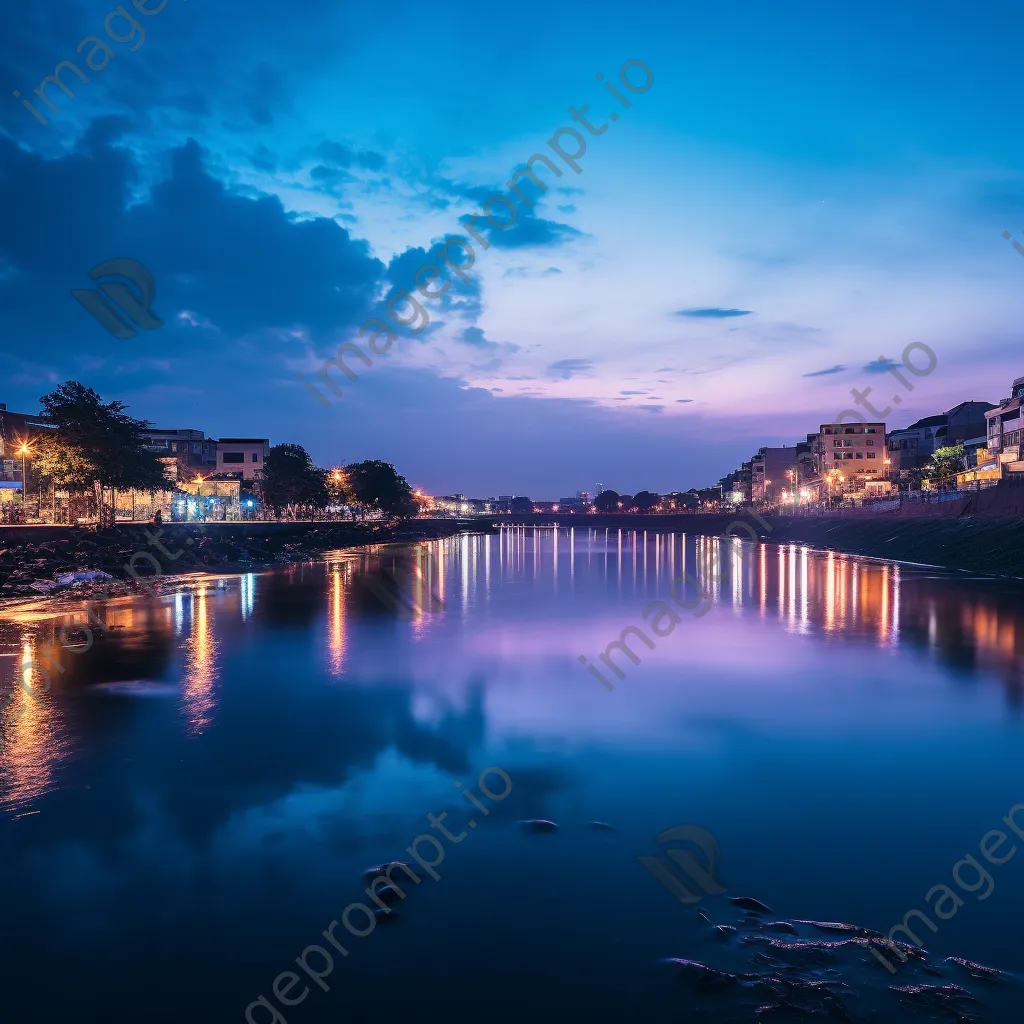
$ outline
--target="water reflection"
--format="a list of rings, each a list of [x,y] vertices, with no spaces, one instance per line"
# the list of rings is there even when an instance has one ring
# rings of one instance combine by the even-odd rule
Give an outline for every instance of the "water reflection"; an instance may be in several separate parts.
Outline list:
[[[609,596],[622,608],[622,626],[636,619],[646,600],[667,600],[671,581],[687,570],[700,576],[718,613],[753,614],[790,632],[896,649],[902,644],[922,649],[959,670],[980,670],[1002,679],[1014,704],[1021,699],[1024,659],[1018,589],[1012,582],[969,580],[953,574],[811,550],[795,545],[754,545],[744,540],[627,530],[535,529],[516,527],[488,536],[468,534],[410,546],[383,545],[330,554],[322,564],[303,563],[269,573],[193,580],[168,598],[109,601],[92,624],[94,642],[86,648],[79,631],[90,622],[82,609],[55,614],[42,604],[9,611],[0,631],[8,652],[21,651],[21,657],[0,659],[5,688],[4,784],[8,799],[24,800],[45,792],[52,762],[62,751],[56,717],[62,696],[99,683],[180,680],[181,702],[190,735],[202,734],[217,718],[219,680],[226,651],[242,647],[253,630],[322,633],[324,674],[341,681],[351,668],[353,621],[385,630],[407,629],[414,645],[466,622],[478,607],[522,613],[508,604],[518,592],[538,615],[606,616]],[[56,664],[53,695],[31,696],[37,670],[27,666],[48,658]],[[400,584],[403,615],[376,590],[359,583],[376,577]]]
[[[190,578],[167,597],[110,601],[99,607],[92,645],[81,643],[85,609],[22,605],[0,621],[0,790],[12,872],[28,880],[5,911],[20,941],[11,966],[36,981],[58,924],[76,951],[86,991],[105,983],[104,965],[129,957],[137,934],[164,936],[158,955],[139,963],[136,989],[111,992],[109,1020],[170,1021],[181,1007],[148,1002],[144,992],[167,992],[169,977],[200,977],[231,940],[233,953],[202,992],[202,1019],[231,1019],[279,973],[349,899],[358,897],[361,869],[399,853],[433,814],[464,804],[452,783],[497,763],[516,781],[513,797],[456,852],[430,913],[409,910],[382,954],[361,959],[345,992],[358,1019],[405,1019],[372,1014],[380,999],[416,998],[475,952],[483,936],[495,958],[511,956],[538,1006],[568,987],[586,993],[598,975],[618,992],[621,1019],[672,1019],[645,999],[656,986],[642,971],[666,953],[681,954],[678,907],[655,902],[634,857],[672,821],[701,821],[721,839],[732,883],[789,913],[888,928],[986,824],[958,822],[986,800],[1004,813],[1020,748],[1014,730],[1022,667],[1020,585],[783,546],[638,530],[512,530],[420,544],[372,546],[261,574]],[[714,600],[707,616],[687,614],[613,693],[603,691],[577,663],[579,651],[598,652],[654,600],[671,601],[670,585],[684,570],[702,577]],[[45,990],[49,1017],[15,1012],[15,1019],[73,1019],[74,984]],[[937,852],[938,868],[896,878],[917,834]],[[950,951],[984,960],[992,901],[975,910],[972,943]],[[557,819],[564,827],[544,845],[515,826],[524,817]],[[394,962],[421,964],[436,953],[438,962],[391,985]],[[620,831],[600,834],[584,827],[589,820],[613,821]],[[31,663],[55,665],[47,693]],[[804,837],[818,825],[815,872]],[[893,849],[892,871],[865,872]],[[1014,706],[1008,715],[996,683],[1004,684]],[[533,983],[551,974],[552,993]]]

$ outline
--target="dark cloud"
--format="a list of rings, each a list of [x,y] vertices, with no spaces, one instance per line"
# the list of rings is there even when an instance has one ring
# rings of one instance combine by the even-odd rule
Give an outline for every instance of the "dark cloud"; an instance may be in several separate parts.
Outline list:
[[[512,227],[505,229],[490,228],[485,218],[478,215],[474,226],[496,249],[511,249],[559,245],[583,237],[583,233],[567,225],[539,217],[530,210],[516,205],[517,215]],[[508,219],[508,208],[497,207],[491,211],[495,221],[500,223]],[[464,230],[469,215],[459,218]]]
[[[495,350],[501,347],[498,343],[492,342],[486,339],[484,331],[480,328],[475,326],[471,326],[463,330],[458,340],[465,344],[475,347],[485,349]]]
[[[619,395],[644,395],[649,392],[645,390],[621,390]]]
[[[416,293],[418,299],[427,310],[432,319],[436,311],[446,314],[455,314],[474,321],[482,311],[481,293],[479,279],[471,271],[466,274],[467,282],[449,272],[436,246],[444,240],[435,240],[435,247],[428,251],[421,247],[411,247],[392,258],[386,274],[395,287]],[[442,294],[430,300],[417,293],[416,274],[424,266],[432,266],[442,270],[442,279],[434,279],[425,274],[419,278],[428,291],[437,291],[447,280],[450,284]],[[465,255],[461,249],[451,248],[450,254],[453,261],[464,260]]]
[[[69,289],[89,286],[88,270],[117,255],[140,261],[155,278],[154,311],[166,322],[161,334],[144,338],[170,360],[183,345],[209,343],[209,338],[176,321],[183,309],[233,336],[276,328],[305,330],[324,348],[330,336],[365,320],[385,270],[367,246],[330,218],[295,219],[275,197],[236,195],[206,171],[202,149],[193,140],[168,154],[166,175],[141,201],[129,206],[140,177],[128,149],[113,146],[110,120],[94,124],[73,153],[51,161],[0,138],[0,255],[8,271],[0,282],[0,318],[6,339],[5,356],[35,359],[70,375],[70,361],[80,353],[83,336],[104,346],[110,338],[69,294]],[[264,353],[262,359],[281,354],[284,348]]]
[[[884,358],[879,360],[873,361],[862,367],[863,372],[874,374],[879,374],[887,372],[891,369],[898,369],[903,368],[903,364],[897,363],[888,358]]]
[[[581,374],[593,368],[594,364],[589,360],[570,358],[554,362],[548,366],[547,371],[551,376],[567,380],[577,374]]]
[[[660,405],[646,404],[641,404],[634,407],[636,408],[653,413],[661,413],[664,407]]]
[[[677,399],[676,402],[681,404],[684,403],[691,403],[695,400],[689,399]]]
[[[844,365],[836,364],[830,368],[803,374],[802,376],[806,378],[830,375],[842,372],[848,368]]]
[[[674,316],[693,318],[727,318],[751,315],[752,311],[732,308],[708,307],[682,309],[673,313]]]
[[[347,169],[355,165],[376,172],[385,166],[385,159],[381,154],[371,151],[356,152],[346,145],[330,140],[321,143],[316,150],[316,155],[327,164],[336,168]]]

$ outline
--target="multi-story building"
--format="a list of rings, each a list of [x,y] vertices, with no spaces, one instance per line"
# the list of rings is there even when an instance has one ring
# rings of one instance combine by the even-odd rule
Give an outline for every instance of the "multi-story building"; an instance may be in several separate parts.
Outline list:
[[[986,414],[994,408],[991,403],[971,400],[961,403],[944,413],[922,418],[906,428],[892,431],[887,435],[887,445],[892,471],[897,472],[924,467],[938,448],[960,444],[986,436]]]
[[[235,476],[245,480],[253,480],[262,474],[265,461],[270,449],[269,438],[221,438],[216,444],[216,471],[218,475]]]
[[[0,403],[0,482],[11,484],[16,482],[19,486],[16,490],[21,490],[23,458],[15,453],[26,442],[31,443],[32,439],[45,430],[52,429],[41,422],[38,416],[8,411],[5,403]]]
[[[885,424],[881,422],[868,423],[834,423],[821,425],[816,444],[816,460],[819,474],[833,493],[865,490],[868,484],[888,481],[888,469]]]
[[[1024,399],[1024,377],[1014,380],[1011,389],[1010,396],[985,413],[988,452],[1001,464],[1005,465],[1020,462],[1023,424],[1021,406]]]
[[[765,486],[765,462],[764,453],[765,449],[761,449],[751,460],[750,464],[751,470],[751,500],[756,503],[766,501]]]
[[[147,428],[142,432],[147,442],[144,447],[162,459],[173,458],[177,464],[177,480],[190,480],[197,476],[215,472],[217,464],[217,443],[215,439],[206,438],[203,431],[191,429],[169,429]]]

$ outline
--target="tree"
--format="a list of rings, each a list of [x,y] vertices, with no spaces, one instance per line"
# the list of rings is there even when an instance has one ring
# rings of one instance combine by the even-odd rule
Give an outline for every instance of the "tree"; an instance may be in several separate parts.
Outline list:
[[[649,513],[660,504],[661,499],[660,495],[646,490],[642,490],[635,495],[633,499],[633,504],[640,513]]]
[[[621,511],[626,512],[632,512],[637,511],[635,504],[634,496],[626,494],[620,495]]]
[[[325,473],[325,481],[330,505],[348,505],[354,503],[354,496],[345,470],[336,468]]]
[[[932,465],[935,476],[936,482],[941,486],[954,478],[956,474],[964,469],[965,451],[963,444],[938,448],[933,454]]]
[[[608,489],[600,492],[594,500],[594,506],[597,511],[601,513],[611,513],[619,511],[619,506],[620,495],[613,490]]]
[[[167,488],[168,484],[164,468],[155,454],[145,449],[146,440],[142,432],[148,425],[147,421],[135,419],[124,412],[127,406],[120,401],[102,402],[98,393],[76,381],[67,381],[52,392],[39,398],[43,409],[42,421],[53,427],[40,438],[36,458],[38,471],[58,488],[74,491],[85,491],[96,484],[117,489],[159,490]]]
[[[684,492],[672,491],[669,497],[677,509],[697,508],[699,505],[699,498],[694,490]]]
[[[328,502],[328,494],[324,471],[317,468],[304,448],[297,444],[284,443],[271,447],[264,462],[262,485],[264,503],[276,512],[285,505],[307,505],[322,509]]]
[[[411,488],[405,478],[397,473],[393,465],[377,460],[370,460],[348,465],[344,471],[355,501],[364,507],[378,510],[387,515],[398,517],[414,516],[418,510]]]
[[[529,514],[533,512],[533,503],[530,498],[523,496],[514,496],[510,504],[510,512],[514,514]]]

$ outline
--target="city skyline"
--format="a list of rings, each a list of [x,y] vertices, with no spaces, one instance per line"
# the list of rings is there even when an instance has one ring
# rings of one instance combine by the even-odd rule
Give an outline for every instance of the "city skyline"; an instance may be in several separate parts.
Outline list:
[[[504,48],[501,62],[464,61],[480,38],[505,31],[496,15],[467,8],[435,26],[399,4],[393,34],[383,37],[369,14],[319,2],[283,18],[269,3],[251,5],[245,18],[186,2],[127,6],[146,38],[115,21],[107,65],[75,45],[102,29],[108,6],[86,3],[0,14],[11,45],[3,59],[12,96],[0,112],[0,168],[7,184],[0,239],[7,408],[28,412],[61,380],[79,379],[159,426],[302,443],[319,463],[383,458],[429,492],[560,497],[601,482],[622,492],[708,486],[764,445],[792,444],[851,404],[849,389],[877,383],[868,367],[919,342],[939,353],[942,365],[887,418],[890,430],[972,399],[998,403],[1013,378],[1022,265],[1005,233],[1022,231],[1021,143],[1011,131],[1015,77],[999,47],[1024,21],[1009,4],[992,4],[964,26],[947,2],[923,17],[911,3],[861,5],[857,18],[799,3],[776,11],[745,2],[727,12],[640,10],[603,19],[581,9],[520,8],[537,33]],[[398,339],[324,408],[295,377],[314,375],[446,237],[480,209],[562,126],[583,133],[587,151],[535,190],[508,232],[490,231],[470,273],[430,308],[430,325]],[[89,285],[89,269],[119,257],[137,260],[153,275],[159,329],[116,340],[68,294]],[[61,61],[74,60],[89,83],[67,70],[44,90],[57,110],[35,97],[46,126],[20,104]],[[640,96],[625,92],[618,72],[629,61],[650,67],[655,83]]]

